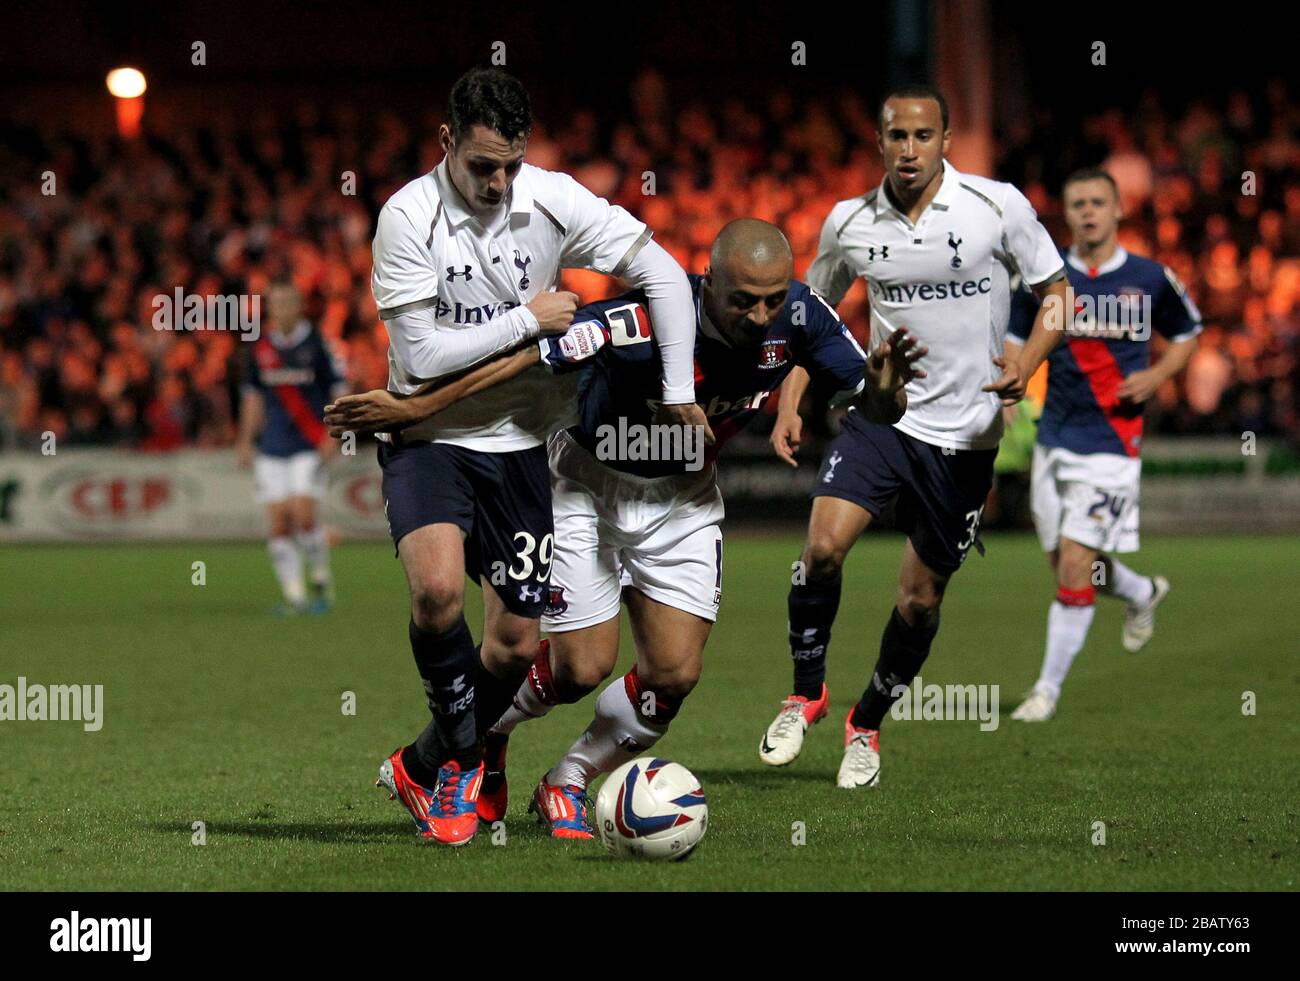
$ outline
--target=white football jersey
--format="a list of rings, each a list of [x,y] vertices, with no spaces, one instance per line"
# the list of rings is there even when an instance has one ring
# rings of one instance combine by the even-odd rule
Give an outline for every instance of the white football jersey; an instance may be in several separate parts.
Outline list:
[[[450,181],[445,158],[434,170],[397,191],[382,208],[373,245],[372,289],[381,319],[387,322],[407,311],[432,308],[438,327],[471,331],[557,286],[560,268],[584,268],[618,276],[651,236],[647,227],[622,208],[597,197],[569,176],[523,164],[497,214],[479,220]],[[512,380],[472,396],[403,432],[408,437],[440,441],[487,452],[509,452],[541,445],[550,432],[576,422],[575,393],[576,375],[554,375],[539,364]],[[390,337],[388,389],[409,395],[433,379],[416,377],[402,362],[401,343]]]
[[[962,173],[944,161],[942,185],[915,225],[893,206],[884,185],[860,197],[837,203],[823,227],[818,254],[804,279],[836,305],[859,275],[868,284],[873,347],[903,326],[930,349],[919,364],[928,374],[907,384],[908,408],[896,428],[929,444],[963,450],[996,448],[1003,430],[1000,397],[979,390],[1001,376],[991,358],[1002,355],[1009,317],[1011,277],[1018,271],[1029,285],[1041,285],[1064,271],[1061,256],[1026,197],[1012,185]]]

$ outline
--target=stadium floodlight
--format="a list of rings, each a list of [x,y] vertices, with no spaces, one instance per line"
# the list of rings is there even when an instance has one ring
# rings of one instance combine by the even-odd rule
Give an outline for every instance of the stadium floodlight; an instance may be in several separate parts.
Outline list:
[[[109,72],[106,78],[106,82],[109,92],[117,98],[126,99],[136,98],[143,95],[146,90],[147,85],[145,77],[138,69],[131,67],[120,67]]]
[[[106,77],[106,84],[109,91],[116,99],[117,126],[120,137],[133,138],[139,135],[144,106],[143,95],[147,87],[145,75],[134,67],[121,67],[110,71]]]

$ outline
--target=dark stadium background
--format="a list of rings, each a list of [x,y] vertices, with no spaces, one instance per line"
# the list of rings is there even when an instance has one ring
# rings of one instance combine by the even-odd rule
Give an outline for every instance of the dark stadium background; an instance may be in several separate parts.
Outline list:
[[[1212,22],[1182,6],[894,2],[886,4],[529,6],[401,3],[367,5],[225,3],[221,5],[18,3],[4,9],[0,89],[0,448],[30,451],[50,431],[64,444],[158,451],[230,445],[237,411],[237,343],[224,334],[151,335],[142,312],[157,291],[257,293],[269,273],[291,271],[325,332],[345,355],[357,390],[383,385],[385,337],[368,292],[372,218],[390,193],[440,159],[435,137],[450,81],[505,42],[507,66],[531,88],[538,124],[529,159],[573,174],[644,218],[687,269],[701,270],[711,237],[729,218],[754,213],[782,224],[804,270],[829,207],[880,180],[871,116],[884,85],[932,76],[952,101],[955,162],[1021,185],[1059,241],[1064,239],[1056,193],[1064,173],[1086,163],[1113,166],[1131,201],[1124,242],[1173,266],[1206,314],[1202,349],[1185,377],[1166,385],[1148,409],[1148,474],[1291,472],[1297,422],[1296,345],[1300,332],[1300,117],[1293,105],[1284,33],[1225,17]],[[811,476],[820,444],[807,445],[797,474],[770,460],[760,426],[730,447],[732,516],[789,514]],[[141,67],[149,80],[141,139],[119,140],[103,75],[122,63]],[[615,290],[612,282],[576,274],[569,282],[590,300]],[[1237,453],[1243,432],[1257,433],[1267,449],[1258,467]],[[858,289],[842,310],[857,333],[865,328]],[[60,194],[44,199],[37,191],[42,171],[58,173]],[[338,193],[343,170],[357,173],[356,197]],[[813,407],[812,433],[823,437],[834,424]],[[1258,174],[1258,195],[1241,195],[1241,173]],[[791,65],[791,42],[807,43],[807,65]],[[657,196],[641,195],[642,171],[655,171]],[[206,65],[191,65],[191,42],[206,44]],[[1106,43],[1106,65],[1091,64],[1094,41]],[[1219,440],[1162,443],[1160,437],[1190,435]]]

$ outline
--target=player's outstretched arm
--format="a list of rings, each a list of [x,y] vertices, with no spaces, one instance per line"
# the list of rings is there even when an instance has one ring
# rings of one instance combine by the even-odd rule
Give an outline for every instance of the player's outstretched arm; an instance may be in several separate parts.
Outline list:
[[[917,362],[928,352],[928,348],[922,345],[904,328],[897,328],[887,340],[874,348],[868,357],[865,369],[865,387],[857,403],[859,408],[870,421],[891,424],[901,419],[907,408],[905,385],[915,378],[925,377],[927,373],[917,366]]]
[[[598,354],[608,341],[608,332],[600,321],[585,321],[571,326],[563,334],[546,338],[489,361],[455,377],[425,386],[410,396],[399,396],[382,389],[339,398],[326,407],[324,419],[330,435],[340,439],[344,432],[367,433],[399,431],[426,419],[469,397],[510,380],[539,362],[558,372],[572,370]]]
[[[683,270],[661,246],[649,239],[621,273],[621,278],[645,293],[651,327],[657,343],[663,367],[662,402],[655,419],[676,425],[700,427],[707,445],[714,445],[715,438],[702,409],[695,403],[694,371],[695,311],[689,283]]]
[[[399,431],[426,419],[456,403],[477,393],[510,380],[541,360],[537,344],[530,344],[513,353],[498,357],[450,380],[427,386],[409,396],[399,396],[382,389],[345,396],[326,406],[324,421],[330,436],[340,438],[347,432],[362,434]]]
[[[795,455],[801,443],[802,429],[802,418],[799,413],[799,406],[811,380],[810,372],[796,364],[781,386],[776,423],[769,439],[774,451],[779,458],[793,467],[798,466]]]

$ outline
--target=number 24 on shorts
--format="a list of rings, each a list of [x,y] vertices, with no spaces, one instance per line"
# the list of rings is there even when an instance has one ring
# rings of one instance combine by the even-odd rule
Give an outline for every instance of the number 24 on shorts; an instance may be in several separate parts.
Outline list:
[[[1097,498],[1090,506],[1088,510],[1088,517],[1100,520],[1105,520],[1098,512],[1104,509],[1115,519],[1120,518],[1127,503],[1127,498],[1123,496],[1110,494],[1096,489]]]

